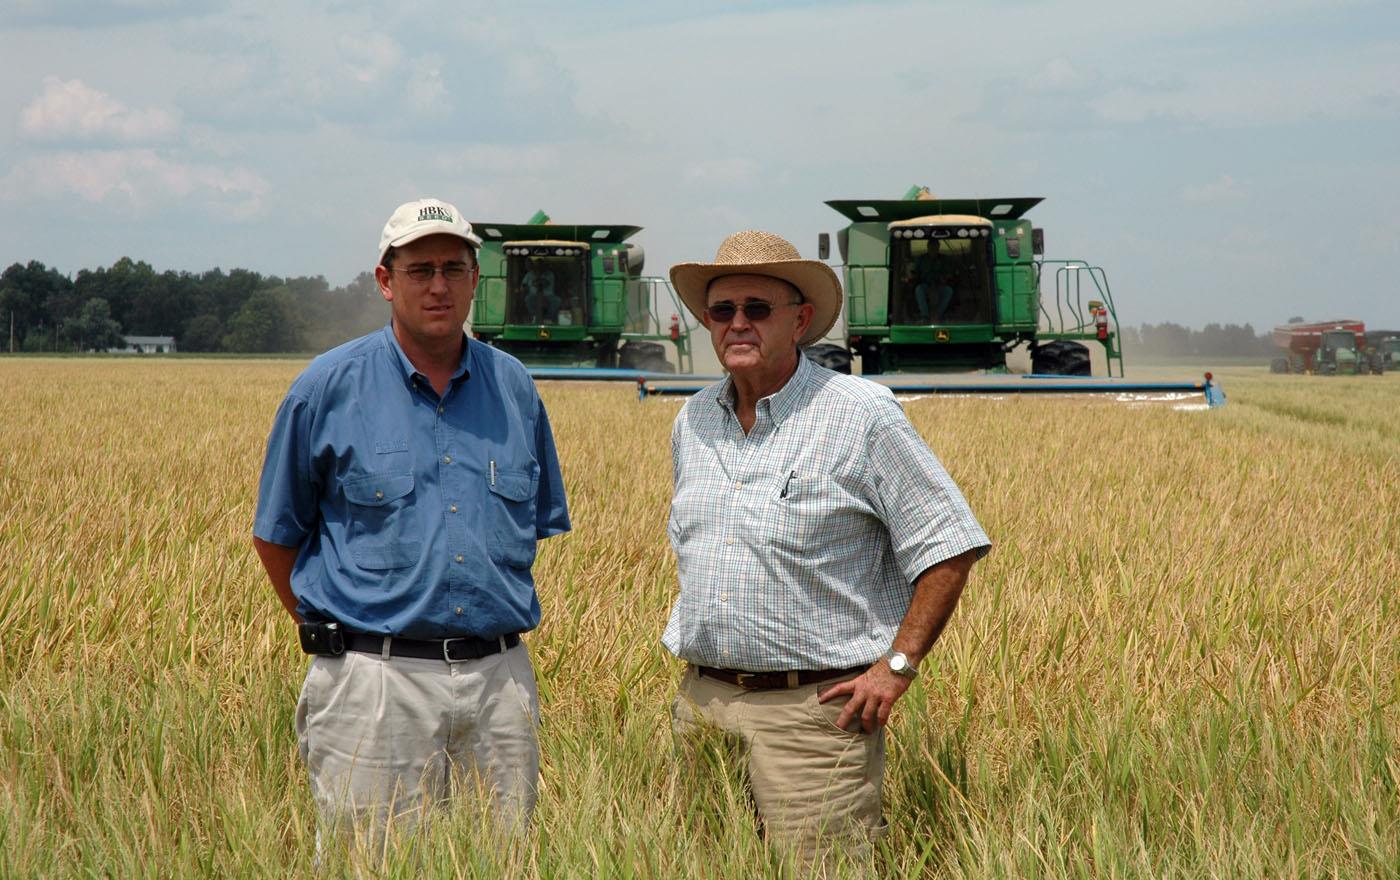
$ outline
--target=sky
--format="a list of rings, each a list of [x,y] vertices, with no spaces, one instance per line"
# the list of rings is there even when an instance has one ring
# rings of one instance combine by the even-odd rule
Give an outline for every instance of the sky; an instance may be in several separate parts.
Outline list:
[[[1046,230],[1047,257],[1081,259],[1105,268],[1121,323],[1246,323],[1261,330],[1294,316],[1360,318],[1372,326],[1400,327],[1400,50],[1400,3],[1363,0],[1186,0],[1149,4],[1084,0],[976,2],[684,2],[550,3],[215,0],[5,0],[0,18],[0,266],[35,259],[69,274],[132,257],[163,271],[242,267],[276,275],[323,275],[334,286],[373,266],[381,227],[397,203],[427,195],[447,199],[475,221],[522,222],[542,208],[558,222],[640,224],[649,275],[680,261],[709,260],[727,233],[755,227],[780,233],[813,258],[818,235],[845,224],[826,199],[897,198],[916,183],[943,197],[1044,196],[1029,217]]]

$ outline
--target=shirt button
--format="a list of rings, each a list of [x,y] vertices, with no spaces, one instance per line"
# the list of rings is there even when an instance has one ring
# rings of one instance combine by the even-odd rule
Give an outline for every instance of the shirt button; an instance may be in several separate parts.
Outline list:
[[[727,648],[721,651],[722,655],[726,657],[730,656],[730,652]]]
[[[464,558],[463,555],[459,554],[455,556],[455,561],[459,563],[463,562]]]
[[[722,593],[719,598],[722,603],[727,602],[729,597],[727,593]]]
[[[726,544],[729,545],[734,545],[734,541],[731,537],[730,539],[726,539]]]
[[[455,611],[456,615],[460,615],[464,612],[461,606],[456,606]]]
[[[446,455],[443,459],[444,463],[449,464],[451,463],[452,459],[450,455]]]
[[[451,505],[449,509],[451,513],[456,513],[458,509],[456,505],[454,504],[455,505]]]
[[[437,413],[440,415],[444,413],[445,408],[441,406],[440,405],[437,409]]]
[[[384,495],[383,490],[376,490],[375,495],[375,499],[383,499]]]
[[[743,487],[743,483],[741,482],[736,482],[735,485],[735,489],[740,491]]]

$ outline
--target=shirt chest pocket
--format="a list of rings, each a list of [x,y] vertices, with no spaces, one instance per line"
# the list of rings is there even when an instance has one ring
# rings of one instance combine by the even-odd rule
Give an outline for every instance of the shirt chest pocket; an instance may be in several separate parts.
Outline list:
[[[349,516],[348,531],[350,550],[356,564],[364,569],[385,570],[410,566],[418,560],[421,550],[421,542],[402,540],[408,528],[409,508],[413,500],[414,476],[409,472],[384,472],[346,478],[342,483],[342,490],[348,504]]]
[[[528,568],[534,560],[536,551],[536,513],[538,486],[538,472],[534,470],[497,468],[493,474],[488,475],[485,509],[488,549],[493,560],[510,566]]]
[[[851,529],[851,520],[855,513],[847,492],[834,478],[825,475],[787,477],[771,497],[763,518],[765,535],[773,548],[799,554],[812,554],[821,546],[837,542]]]

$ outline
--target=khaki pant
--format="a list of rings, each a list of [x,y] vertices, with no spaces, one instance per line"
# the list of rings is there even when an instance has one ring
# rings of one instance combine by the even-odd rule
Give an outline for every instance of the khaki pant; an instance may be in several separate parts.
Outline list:
[[[687,669],[672,708],[672,727],[685,754],[694,759],[693,743],[716,729],[737,743],[756,810],[768,841],[795,852],[801,861],[809,863],[835,846],[856,857],[868,855],[871,842],[882,834],[881,799],[885,752],[883,730],[867,735],[853,721],[854,734],[834,726],[845,699],[819,704],[817,694],[841,680],[836,679],[797,688],[750,691],[699,675],[693,666]]]
[[[460,663],[347,652],[337,657],[317,656],[310,664],[297,707],[296,722],[300,750],[325,827],[332,830],[354,830],[380,845],[388,828],[411,830],[426,809],[447,802],[457,785],[480,786],[491,799],[492,812],[505,826],[523,825],[534,808],[538,779],[538,694],[528,654],[523,643],[503,653]]]

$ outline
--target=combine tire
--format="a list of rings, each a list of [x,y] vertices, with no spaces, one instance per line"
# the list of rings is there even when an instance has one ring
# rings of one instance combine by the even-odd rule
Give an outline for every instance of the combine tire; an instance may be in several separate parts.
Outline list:
[[[1032,352],[1032,373],[1039,375],[1054,375],[1087,376],[1091,375],[1090,355],[1087,347],[1079,343],[1066,340],[1058,340],[1036,347]]]
[[[1270,366],[1270,372],[1276,374],[1285,374],[1290,372],[1288,357],[1276,357],[1272,359]]]
[[[852,354],[844,347],[828,343],[818,343],[804,349],[804,355],[810,360],[818,365],[839,373],[851,374]]]
[[[622,345],[618,351],[618,365],[621,369],[638,370],[652,372],[659,372],[663,370],[653,369],[658,362],[666,363],[664,346],[660,343],[640,341],[628,341]]]
[[[676,368],[662,355],[659,354],[649,359],[638,369],[647,372],[673,374],[676,372]]]

